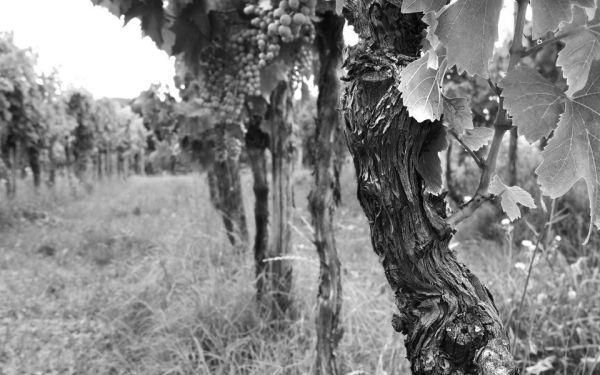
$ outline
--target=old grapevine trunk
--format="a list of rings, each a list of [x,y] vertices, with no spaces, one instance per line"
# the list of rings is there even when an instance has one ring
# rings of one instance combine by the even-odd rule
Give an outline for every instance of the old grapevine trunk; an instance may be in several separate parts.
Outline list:
[[[335,242],[333,221],[337,192],[337,185],[334,171],[336,139],[340,137],[341,123],[339,112],[340,83],[338,75],[341,67],[342,59],[344,18],[329,11],[322,15],[322,21],[316,24],[317,32],[316,43],[320,57],[319,94],[317,101],[317,117],[316,124],[314,170],[315,183],[309,197],[309,207],[315,231],[314,241],[320,262],[319,282],[317,298],[317,306],[316,329],[317,333],[316,374],[338,374],[335,354],[342,332],[340,325],[340,314],[342,303],[342,295],[340,265]]]
[[[263,301],[268,304],[272,318],[276,320],[284,317],[291,306],[292,266],[289,260],[284,258],[291,252],[291,232],[290,221],[292,217],[294,146],[292,140],[292,104],[291,89],[288,82],[281,81],[272,93],[267,117],[270,124],[270,147],[272,158],[272,220],[270,241],[266,257],[264,273],[264,292]]]
[[[255,260],[257,299],[260,300],[264,292],[264,273],[266,265],[265,260],[268,247],[268,232],[269,204],[268,200],[269,190],[266,155],[266,151],[269,145],[269,136],[260,129],[260,125],[262,121],[262,116],[254,116],[252,120],[248,123],[248,130],[246,134],[246,148],[254,180],[253,188],[255,196],[255,238],[253,247]]]
[[[228,157],[224,160],[215,162],[208,174],[209,182],[209,187],[211,191],[211,200],[222,217],[228,238],[231,244],[235,246],[244,246],[248,241],[248,232],[243,202],[240,173],[240,163],[238,158],[230,158]]]
[[[344,98],[345,123],[349,148],[354,161],[358,183],[358,198],[370,223],[373,248],[379,257],[387,279],[392,289],[399,312],[392,320],[394,328],[406,335],[407,354],[414,374],[510,374],[515,371],[506,336],[490,293],[465,266],[459,263],[447,246],[453,233],[444,221],[445,205],[441,199],[424,192],[423,181],[418,171],[419,158],[434,138],[440,136],[441,123],[418,123],[409,116],[398,91],[399,73],[408,62],[419,55],[419,45],[425,25],[420,21],[421,15],[404,15],[400,13],[401,1],[373,0],[355,0],[346,3],[345,15],[360,34],[362,41],[352,52],[347,64],[350,83]]]

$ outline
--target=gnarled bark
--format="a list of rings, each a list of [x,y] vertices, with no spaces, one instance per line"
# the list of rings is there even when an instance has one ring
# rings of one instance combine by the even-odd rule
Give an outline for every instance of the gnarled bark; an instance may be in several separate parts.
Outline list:
[[[272,221],[270,242],[266,256],[266,263],[264,273],[264,288],[265,294],[261,297],[268,307],[274,321],[283,318],[291,307],[292,267],[290,260],[285,258],[291,251],[291,231],[290,222],[292,218],[294,147],[292,140],[292,93],[288,82],[281,80],[271,95],[270,105],[267,115],[270,127],[270,147],[272,158]]]
[[[336,141],[341,135],[341,119],[339,113],[340,83],[338,75],[342,61],[344,19],[329,11],[322,15],[322,20],[315,24],[317,32],[316,44],[320,60],[320,69],[318,81],[319,93],[317,100],[317,115],[315,135],[315,151],[314,170],[315,182],[309,197],[309,207],[315,231],[314,241],[320,262],[319,282],[317,300],[316,332],[317,336],[315,374],[338,374],[335,353],[343,332],[340,326],[340,315],[342,304],[341,268],[337,252],[334,234],[333,217],[337,200],[339,196],[336,175]]]
[[[261,300],[264,293],[264,272],[267,265],[264,261],[268,250],[268,230],[269,208],[268,196],[269,194],[269,185],[267,169],[266,152],[270,142],[268,134],[264,133],[260,128],[260,124],[263,119],[259,116],[255,116],[248,124],[248,130],[245,137],[246,144],[246,148],[253,176],[253,188],[255,196],[255,231],[254,250],[256,277],[257,300]]]
[[[407,354],[414,374],[512,374],[515,370],[507,338],[491,296],[488,291],[464,265],[459,263],[448,245],[453,233],[445,221],[445,204],[441,198],[425,193],[422,179],[417,168],[422,152],[443,133],[439,122],[418,123],[409,116],[398,90],[400,72],[410,61],[419,56],[419,45],[424,27],[420,15],[400,13],[401,1],[381,0],[357,0],[348,2],[344,13],[362,38],[362,42],[353,50],[347,64],[350,82],[343,103],[348,143],[354,161],[358,183],[358,199],[369,221],[373,247],[381,262],[387,279],[392,289],[399,312],[392,320],[393,327],[406,335]]]

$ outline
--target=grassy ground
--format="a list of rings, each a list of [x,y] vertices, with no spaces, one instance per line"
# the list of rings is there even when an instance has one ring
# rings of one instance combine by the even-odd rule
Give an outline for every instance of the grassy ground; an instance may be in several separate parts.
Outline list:
[[[283,331],[274,331],[257,315],[253,298],[253,254],[236,257],[227,242],[220,219],[210,206],[204,178],[195,176],[139,178],[97,185],[90,195],[78,191],[76,199],[66,186],[59,186],[55,193],[45,191],[37,196],[23,187],[17,201],[0,205],[0,374],[310,374],[314,344],[313,325],[318,264],[311,243],[305,199],[310,187],[310,173],[297,173],[296,212],[294,222],[295,294],[298,317]],[[577,267],[566,263],[549,249],[535,266],[524,308],[517,314],[530,253],[522,247],[509,248],[507,243],[480,240],[466,229],[458,238],[459,255],[493,291],[500,311],[510,329],[521,365],[533,373],[595,374],[600,341],[599,268],[584,260]],[[356,201],[351,166],[346,167],[343,183],[343,205],[338,211],[337,231],[338,247],[342,261],[344,297],[343,324],[345,331],[338,356],[343,374],[407,374],[401,337],[390,328],[393,304],[377,259],[372,252],[366,223]],[[248,217],[252,222],[251,177],[243,175]]]

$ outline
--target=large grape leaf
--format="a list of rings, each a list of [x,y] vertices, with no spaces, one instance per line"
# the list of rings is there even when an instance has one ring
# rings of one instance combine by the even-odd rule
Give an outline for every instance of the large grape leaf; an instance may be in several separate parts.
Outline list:
[[[503,89],[504,105],[513,119],[513,123],[517,126],[519,135],[523,135],[531,144],[544,136],[548,136],[558,123],[560,114],[564,111],[565,94],[559,88],[543,77],[534,69],[524,66],[520,66],[508,73],[501,83]]]
[[[561,117],[557,129],[542,154],[544,160],[536,171],[542,192],[552,198],[556,198],[565,194],[578,180],[583,179],[586,183],[590,201],[592,222],[600,228],[600,193],[599,189],[600,179],[600,61],[595,61],[591,66],[588,83],[572,97],[567,99],[564,113]]]
[[[493,55],[494,44],[498,36],[498,26],[499,16],[504,0],[457,0],[441,10],[438,19],[438,23],[435,33],[446,48],[447,52],[448,66],[456,65],[459,72],[466,71],[471,74],[477,74],[485,78],[488,78],[488,64]]]
[[[544,36],[549,31],[553,31],[557,30],[561,22],[567,22],[571,21],[572,15],[571,7],[572,5],[570,0],[556,0],[552,1],[544,0],[531,0],[531,4],[533,16],[532,23],[533,28],[532,32],[532,36],[534,39],[538,39]]]
[[[399,89],[402,93],[404,104],[413,118],[419,122],[427,120],[439,120],[443,112],[440,87],[439,88],[438,70],[428,68],[428,63],[430,51],[428,51],[420,58],[407,65],[401,72]]]
[[[573,21],[560,30],[563,32],[572,32],[572,34],[567,36],[563,39],[565,46],[558,54],[557,65],[563,68],[563,73],[569,86],[567,94],[571,95],[583,88],[587,81],[591,66],[594,61],[600,59],[600,10],[597,10],[593,19],[589,22],[585,12],[582,8],[576,7],[573,10]]]
[[[414,13],[421,12],[426,13],[432,11],[437,11],[443,7],[447,2],[447,0],[403,0],[401,10],[404,13]]]
[[[530,194],[523,189],[517,186],[506,186],[503,182],[496,174],[492,179],[489,186],[489,192],[494,195],[500,197],[502,210],[505,212],[509,220],[513,221],[521,217],[521,213],[518,204],[531,208],[536,208],[535,202]]]

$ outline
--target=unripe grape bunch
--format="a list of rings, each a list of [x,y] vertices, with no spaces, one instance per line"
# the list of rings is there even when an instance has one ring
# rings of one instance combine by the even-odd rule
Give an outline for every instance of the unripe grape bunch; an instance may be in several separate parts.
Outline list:
[[[205,89],[200,95],[200,102],[208,107],[214,113],[216,122],[239,121],[243,114],[244,104],[247,96],[261,96],[261,71],[278,58],[283,44],[299,41],[310,44],[314,40],[315,32],[311,19],[315,10],[316,0],[281,0],[278,7],[267,9],[250,0],[242,11],[249,20],[249,26],[233,33],[220,43],[218,50],[204,54],[206,60],[202,62],[202,82]],[[297,57],[295,65],[305,62],[305,59]],[[292,67],[293,71],[298,71],[298,67]]]

